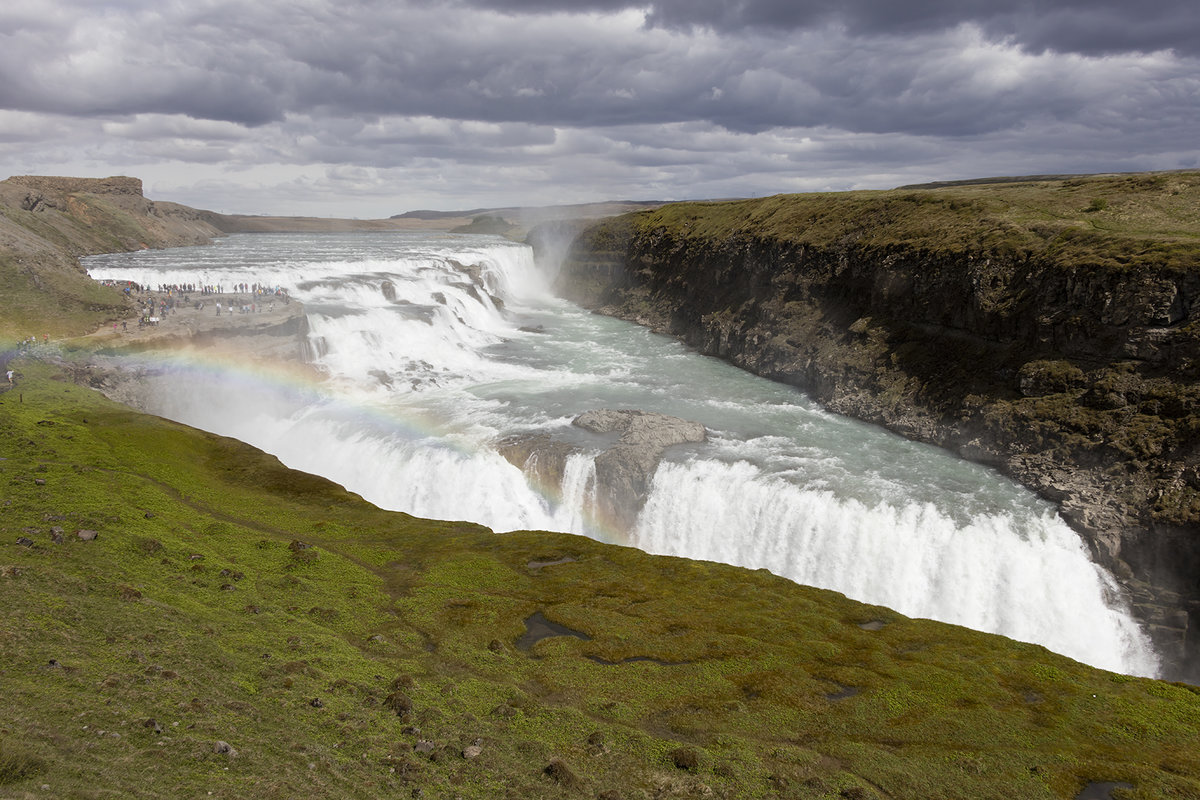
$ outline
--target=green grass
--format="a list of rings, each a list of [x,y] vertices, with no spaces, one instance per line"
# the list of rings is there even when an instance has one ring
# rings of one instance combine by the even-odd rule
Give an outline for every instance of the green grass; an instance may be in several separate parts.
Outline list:
[[[251,447],[128,410],[59,378],[54,367],[24,362],[18,389],[0,395],[0,664],[0,796],[54,797],[408,797],[419,786],[427,797],[591,797],[615,789],[622,797],[957,798],[1068,798],[1090,780],[1129,781],[1136,799],[1200,795],[1200,696],[1187,687],[1101,672],[1030,645],[870,607],[758,571],[650,555],[573,536],[536,532],[497,535],[469,523],[434,522],[379,510],[330,482],[290,470]],[[533,611],[590,636],[545,638],[526,653],[514,646]],[[229,742],[237,757],[214,752],[216,741]],[[79,528],[98,531],[95,542],[78,540]],[[869,619],[888,623],[878,631],[859,627]],[[432,753],[416,752],[421,739],[435,743]],[[528,566],[565,557],[575,560],[547,567]],[[478,741],[478,758],[461,755]],[[830,700],[848,686],[858,693]]]
[[[640,232],[657,231],[701,241],[742,237],[824,247],[850,244],[863,249],[904,247],[929,252],[983,251],[1003,255],[1022,253],[1076,265],[1129,270],[1149,263],[1193,271],[1200,261],[1200,173],[1167,173],[903,189],[776,196],[742,201],[674,204],[624,217],[609,224],[616,231],[627,225]],[[603,251],[602,243],[592,246],[593,251]]]

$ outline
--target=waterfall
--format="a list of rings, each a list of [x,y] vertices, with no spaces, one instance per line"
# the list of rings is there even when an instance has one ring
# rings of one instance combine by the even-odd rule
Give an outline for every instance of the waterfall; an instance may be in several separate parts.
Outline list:
[[[767,382],[621,321],[591,315],[550,295],[528,248],[494,237],[412,234],[238,235],[213,246],[87,258],[92,275],[147,284],[255,282],[283,286],[305,306],[319,382],[300,387],[240,364],[172,364],[151,380],[148,410],[273,452],[289,466],[329,477],[381,507],[433,518],[471,520],[499,530],[538,529],[568,531],[668,554],[767,569],[797,582],[823,587],[912,616],[927,617],[1035,642],[1090,664],[1127,673],[1155,674],[1157,664],[1145,636],[1121,603],[1112,578],[1090,561],[1081,541],[1047,504],[994,472],[876,428],[826,413],[792,388]],[[660,465],[632,531],[611,530],[595,519],[595,454],[612,443],[572,427],[569,421],[583,411],[606,407],[655,411],[702,422],[710,431],[709,443],[674,448]],[[553,472],[512,465],[497,453],[495,442],[511,434],[547,436],[574,450]]]

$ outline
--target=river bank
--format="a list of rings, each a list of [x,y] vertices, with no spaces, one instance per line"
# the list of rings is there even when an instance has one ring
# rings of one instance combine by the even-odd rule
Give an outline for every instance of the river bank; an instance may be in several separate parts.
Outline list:
[[[831,411],[862,419],[998,469],[1053,502],[1088,544],[1094,559],[1115,574],[1157,646],[1179,674],[1198,680],[1200,611],[1200,507],[1198,500],[1200,313],[1195,237],[1181,235],[1178,221],[1200,193],[1197,176],[1171,175],[948,190],[785,197],[733,203],[682,204],[598,224],[582,233],[561,269],[559,288],[569,298],[597,311],[641,324],[759,375],[800,387]],[[1094,194],[1108,198],[1105,215],[1080,210]]]
[[[157,308],[173,303],[162,316],[149,317],[153,322],[137,316],[104,325],[80,341],[100,350],[135,352],[152,349],[192,348],[222,345],[226,349],[235,349],[248,358],[296,363],[304,360],[305,313],[302,303],[276,296],[257,296],[251,293],[206,294],[145,291],[132,294],[137,305],[152,305]]]

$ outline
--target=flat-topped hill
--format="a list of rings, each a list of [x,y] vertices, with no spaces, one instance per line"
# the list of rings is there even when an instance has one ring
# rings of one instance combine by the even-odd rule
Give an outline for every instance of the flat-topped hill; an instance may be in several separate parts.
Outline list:
[[[0,182],[0,341],[47,335],[54,337],[84,334],[109,321],[132,315],[132,308],[119,292],[91,281],[77,260],[81,256],[101,253],[205,243],[222,232],[201,218],[200,212],[174,203],[157,203],[144,199],[140,179],[123,177],[98,179],[28,176],[17,176]]]

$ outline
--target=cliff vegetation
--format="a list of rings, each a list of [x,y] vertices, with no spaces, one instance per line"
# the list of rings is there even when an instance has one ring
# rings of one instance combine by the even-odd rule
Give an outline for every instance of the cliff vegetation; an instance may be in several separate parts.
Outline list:
[[[581,234],[561,273],[562,291],[585,305],[651,326],[759,374],[803,387],[833,410],[866,419],[1000,468],[1061,506],[1064,516],[1084,534],[1095,556],[1120,576],[1160,644],[1176,664],[1200,661],[1200,637],[1186,635],[1200,625],[1200,406],[1200,173],[1185,172],[968,183],[871,192],[794,195],[718,203],[681,203],[600,223]]]

